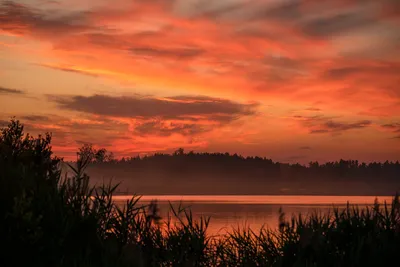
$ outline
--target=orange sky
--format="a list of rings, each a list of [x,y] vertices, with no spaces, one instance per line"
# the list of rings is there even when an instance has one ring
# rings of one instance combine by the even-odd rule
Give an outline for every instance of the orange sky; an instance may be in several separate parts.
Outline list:
[[[367,161],[400,160],[400,2],[396,0],[330,0],[322,1],[300,0],[98,0],[20,0],[13,1],[1,0],[0,5],[0,124],[15,116],[25,124],[28,131],[34,133],[49,131],[53,132],[53,146],[58,155],[70,158],[81,144],[89,142],[113,151],[117,156],[133,156],[139,153],[170,152],[179,147],[194,151],[226,152],[264,156],[280,161],[295,162],[321,161],[352,158]]]

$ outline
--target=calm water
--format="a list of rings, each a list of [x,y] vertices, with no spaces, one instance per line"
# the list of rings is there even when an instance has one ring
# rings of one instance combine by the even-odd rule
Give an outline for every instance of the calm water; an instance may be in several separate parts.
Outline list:
[[[161,216],[166,217],[169,207],[169,202],[176,208],[181,202],[184,207],[190,207],[194,218],[199,218],[202,216],[211,216],[209,232],[213,234],[221,233],[234,227],[248,226],[254,230],[258,230],[264,225],[273,228],[278,226],[279,209],[281,206],[288,217],[292,214],[306,214],[316,211],[325,213],[332,209],[333,206],[340,208],[346,207],[347,202],[363,207],[372,205],[376,197],[372,196],[263,196],[235,195],[223,196],[211,195],[213,196],[203,195],[180,196],[172,195],[165,195],[149,196],[150,195],[141,197],[141,203],[146,204],[153,200],[157,200],[160,207]],[[122,204],[127,199],[132,196],[115,196],[115,201]],[[386,200],[389,204],[393,197],[384,196],[378,196],[378,201],[382,203]]]

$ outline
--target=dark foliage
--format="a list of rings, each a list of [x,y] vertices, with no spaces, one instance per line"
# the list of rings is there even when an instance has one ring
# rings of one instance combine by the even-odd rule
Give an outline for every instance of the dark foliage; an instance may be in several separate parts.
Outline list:
[[[261,170],[265,177],[316,177],[356,179],[381,178],[398,180],[400,177],[400,162],[376,162],[366,163],[355,160],[342,160],[321,164],[317,162],[311,162],[307,165],[283,163],[275,162],[264,157],[244,157],[238,154],[220,153],[196,153],[192,151],[187,153],[181,148],[171,154],[156,153],[149,156],[124,157],[119,160],[113,159],[100,162],[96,161],[97,164],[104,163],[121,166],[133,166],[148,165],[164,167],[165,166],[172,166],[176,165],[181,167],[181,163],[196,168],[202,168],[212,166],[218,169],[234,169],[233,172],[248,171],[252,169]]]
[[[113,194],[117,187],[110,184],[97,187],[89,187],[89,178],[83,171],[93,159],[90,154],[79,152],[76,164],[70,167],[73,175],[62,177],[59,170],[60,160],[52,155],[49,135],[34,138],[23,134],[23,125],[13,120],[2,132],[0,138],[0,233],[2,244],[0,259],[0,266],[69,267],[79,266],[90,267],[114,266],[118,267],[135,266],[270,266],[278,267],[289,266],[387,266],[397,262],[400,249],[400,203],[397,194],[390,205],[376,203],[374,207],[363,209],[349,206],[343,211],[334,210],[333,214],[323,215],[316,214],[285,220],[285,214],[281,212],[280,227],[276,232],[265,228],[256,234],[249,229],[234,229],[224,236],[212,237],[207,234],[209,219],[194,221],[191,212],[180,207],[171,210],[171,215],[164,221],[159,217],[156,202],[144,207],[139,204],[139,197],[132,197],[122,208],[113,203]],[[186,156],[182,153],[176,156]]]
[[[317,162],[310,162],[308,166],[297,164],[288,164],[275,162],[270,159],[258,157],[243,157],[237,154],[221,153],[197,153],[193,152],[185,153],[183,149],[179,149],[172,154],[164,154],[158,153],[148,156],[125,158],[118,160],[95,161],[88,169],[88,173],[95,179],[113,177],[119,181],[123,181],[123,192],[139,192],[143,194],[210,194],[265,194],[269,195],[276,194],[294,195],[298,194],[309,195],[391,195],[400,190],[400,162],[382,162],[361,163],[355,160],[343,160],[321,164]],[[158,186],[147,186],[149,180]]]

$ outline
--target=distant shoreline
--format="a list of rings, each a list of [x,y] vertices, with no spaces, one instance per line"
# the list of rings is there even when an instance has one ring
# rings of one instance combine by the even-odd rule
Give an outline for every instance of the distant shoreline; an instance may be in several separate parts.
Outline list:
[[[315,197],[319,196],[340,197],[348,196],[353,197],[364,197],[362,196],[371,197],[393,197],[393,194],[382,194],[378,195],[374,194],[355,194],[351,195],[347,194],[297,194],[267,194],[263,195],[255,194],[206,194],[174,194],[170,193],[160,194],[144,194],[130,193],[132,192],[126,193],[122,193],[116,192],[115,191],[114,196],[131,196],[135,195],[142,196],[192,196],[311,196]]]

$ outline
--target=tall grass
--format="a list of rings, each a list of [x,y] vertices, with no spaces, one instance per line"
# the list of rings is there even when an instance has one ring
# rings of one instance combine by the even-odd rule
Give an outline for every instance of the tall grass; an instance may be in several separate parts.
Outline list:
[[[330,214],[314,214],[289,218],[281,211],[279,230],[261,229],[258,233],[246,228],[233,229],[224,235],[210,236],[207,231],[210,218],[194,220],[191,211],[180,206],[171,208],[167,218],[160,218],[156,201],[146,205],[139,204],[140,196],[134,196],[122,206],[114,204],[113,195],[118,185],[107,184],[99,186],[89,186],[89,178],[84,171],[90,161],[81,154],[75,166],[70,166],[72,174],[61,177],[59,169],[59,160],[51,155],[50,136],[35,138],[23,136],[23,127],[16,121],[12,121],[9,127],[3,131],[0,140],[0,191],[0,230],[2,246],[0,258],[0,266],[38,266],[67,267],[82,266],[89,267],[114,266],[118,267],[133,266],[317,266],[387,266],[399,263],[400,241],[400,202],[397,194],[391,203],[375,203],[373,207],[360,208],[348,205],[344,210],[333,209]]]

